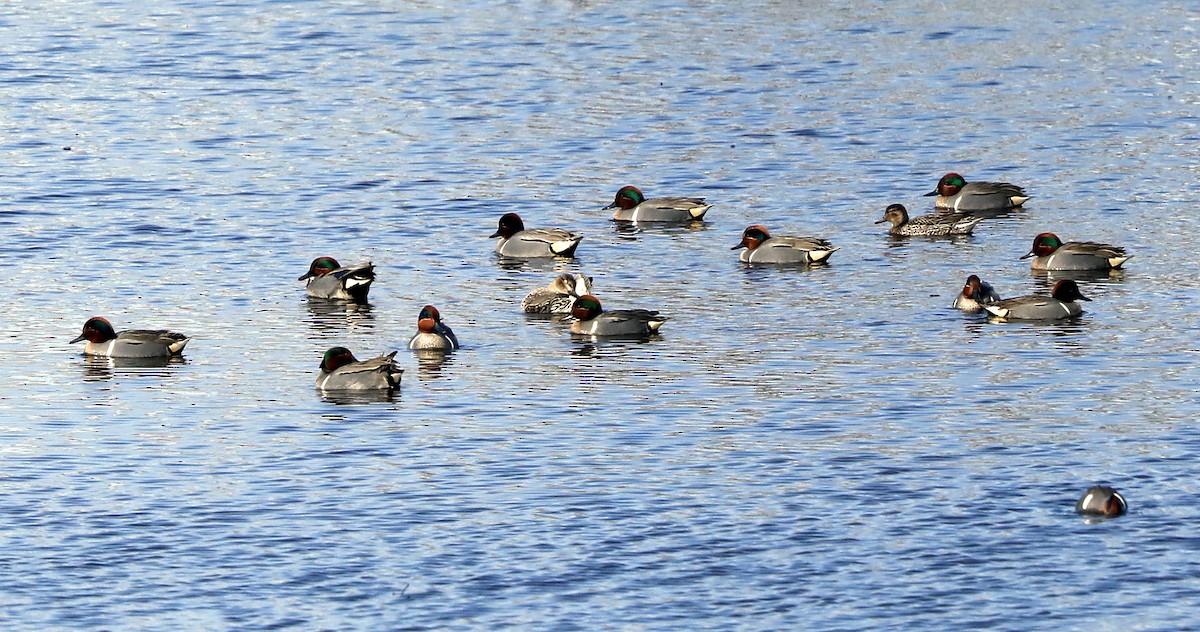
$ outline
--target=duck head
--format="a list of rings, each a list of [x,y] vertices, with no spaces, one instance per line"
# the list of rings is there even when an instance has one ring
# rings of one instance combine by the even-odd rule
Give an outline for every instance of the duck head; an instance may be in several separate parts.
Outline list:
[[[770,239],[769,233],[765,227],[760,225],[753,225],[744,230],[741,241],[729,249],[734,250],[742,248],[747,248],[750,250],[754,250],[767,240]]]
[[[581,321],[586,321],[596,317],[603,312],[600,301],[596,297],[589,295],[583,295],[576,299],[573,304],[571,312],[574,317]]]
[[[1030,252],[1019,258],[1024,259],[1035,256],[1039,257],[1052,255],[1063,243],[1055,234],[1047,232],[1037,235],[1034,239]]]
[[[1060,301],[1069,302],[1080,300],[1087,301],[1091,300],[1082,294],[1076,282],[1070,279],[1062,279],[1057,282],[1052,291],[1052,297]]]
[[[117,335],[113,327],[109,321],[102,317],[92,317],[87,320],[84,325],[81,334],[69,342],[72,344],[83,340],[98,344],[115,339]]]
[[[877,224],[881,224],[889,221],[893,226],[898,226],[906,223],[909,219],[907,209],[901,204],[896,203],[886,207],[883,217],[873,223]]]
[[[977,300],[981,299],[982,281],[977,275],[972,274],[967,279],[962,290],[962,297]]]
[[[497,231],[489,236],[493,238],[497,237],[510,238],[517,233],[525,230],[522,219],[515,213],[506,213],[499,218]]]
[[[326,351],[320,366],[320,370],[324,372],[331,372],[343,366],[357,362],[351,351],[344,347],[334,347]]]
[[[318,257],[311,262],[308,272],[298,278],[298,280],[304,280],[313,277],[319,277],[329,273],[341,267],[336,260],[331,257]]]
[[[645,201],[644,196],[640,190],[633,186],[624,186],[617,192],[613,203],[601,210],[605,210],[619,208],[627,210],[635,207]]]
[[[960,192],[966,184],[965,179],[960,175],[956,173],[946,173],[939,181],[934,191],[924,194],[926,196],[953,196]]]

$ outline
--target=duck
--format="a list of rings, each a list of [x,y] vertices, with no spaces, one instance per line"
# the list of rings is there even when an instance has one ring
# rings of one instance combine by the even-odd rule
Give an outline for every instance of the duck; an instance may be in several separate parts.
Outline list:
[[[760,225],[752,225],[743,231],[741,241],[730,250],[745,248],[740,254],[740,261],[747,263],[787,263],[810,264],[825,263],[831,255],[839,249],[826,240],[812,237],[771,236],[765,227]]]
[[[671,197],[661,197],[646,199],[640,190],[633,186],[624,186],[617,192],[613,203],[602,210],[616,209],[612,220],[630,222],[676,222],[701,221],[706,213],[713,205],[705,202],[705,198]]]
[[[450,327],[442,322],[439,311],[432,305],[426,305],[420,310],[418,318],[418,332],[411,338],[408,346],[409,350],[426,351],[440,351],[449,352],[460,348],[459,342]]]
[[[642,336],[656,333],[669,317],[660,315],[658,311],[639,309],[604,311],[599,300],[593,295],[583,295],[575,300],[570,313],[578,320],[572,324],[570,330],[574,334],[597,336]]]
[[[1030,251],[1020,259],[1032,258],[1031,265],[1032,270],[1066,271],[1119,269],[1133,255],[1127,255],[1124,248],[1096,242],[1062,242],[1054,233],[1044,232],[1035,237]]]
[[[521,302],[521,307],[524,313],[549,314],[570,314],[575,299],[583,295],[591,294],[592,278],[582,274],[561,273],[549,285],[532,290]]]
[[[307,273],[301,276],[296,280],[307,280],[306,288],[307,294],[310,298],[341,300],[358,303],[366,303],[371,284],[375,279],[374,264],[367,262],[352,266],[343,267],[332,257],[323,256],[313,260]]]
[[[1083,310],[1077,301],[1091,301],[1080,292],[1076,281],[1069,279],[1062,279],[1056,283],[1050,296],[1038,295],[1030,295],[1002,300],[992,304],[984,305],[984,309],[992,316],[1002,320],[1055,320],[1079,316]]]
[[[878,225],[889,221],[892,225],[888,233],[898,236],[932,236],[965,235],[970,234],[976,226],[983,218],[965,213],[944,213],[925,215],[910,219],[906,208],[901,204],[891,204],[885,210],[883,217],[874,223]]]
[[[1120,516],[1127,512],[1128,506],[1123,496],[1114,488],[1100,485],[1096,485],[1089,488],[1076,504],[1076,512],[1085,515],[1112,517]]]
[[[576,233],[560,229],[544,228],[526,229],[522,220],[516,213],[505,213],[498,221],[498,230],[491,237],[500,237],[496,244],[495,251],[501,256],[514,258],[565,257],[573,257],[575,251],[583,237]]]
[[[190,338],[183,334],[165,330],[129,330],[118,333],[106,318],[95,316],[88,319],[83,326],[82,333],[70,342],[72,344],[84,340],[88,341],[84,348],[84,355],[118,358],[167,358],[181,355]]]
[[[928,192],[925,196],[937,196],[935,200],[935,208],[961,212],[996,210],[1003,210],[1021,206],[1029,197],[1022,187],[1007,182],[977,182],[967,183],[963,177],[956,173],[947,173],[939,181],[934,191]]]
[[[397,352],[393,352],[363,361],[357,360],[349,349],[342,347],[334,347],[326,351],[320,364],[319,373],[316,379],[316,388],[323,390],[389,390],[399,387],[403,370],[398,367],[394,359]]]
[[[962,290],[957,296],[952,307],[970,313],[977,313],[983,310],[985,305],[998,303],[1001,299],[992,286],[973,273],[967,279]]]

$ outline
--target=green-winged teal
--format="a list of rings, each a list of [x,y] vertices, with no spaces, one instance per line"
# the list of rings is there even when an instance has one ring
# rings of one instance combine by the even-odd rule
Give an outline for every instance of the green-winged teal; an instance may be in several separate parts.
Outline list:
[[[614,202],[603,210],[615,209],[613,220],[628,222],[682,222],[702,220],[705,214],[713,206],[701,198],[675,197],[659,197],[646,199],[640,190],[633,186],[624,186],[616,194]]]
[[[590,294],[577,298],[572,309],[572,315],[578,320],[571,325],[571,333],[594,336],[641,336],[655,333],[669,317],[660,315],[659,312],[641,309],[635,309],[604,311],[598,299]]]
[[[316,388],[323,390],[380,390],[397,388],[400,384],[403,370],[398,367],[394,359],[396,351],[363,361],[358,361],[346,347],[333,347],[324,354],[316,381]]]
[[[498,230],[491,237],[499,237],[494,250],[501,256],[515,258],[572,257],[582,238],[579,234],[561,229],[543,228],[526,229],[521,218],[515,213],[506,213],[498,221]]]
[[[183,334],[164,330],[129,330],[118,333],[107,319],[96,316],[85,321],[81,334],[70,342],[74,343],[84,340],[88,340],[83,352],[88,355],[118,358],[146,358],[179,356],[190,339]]]
[[[824,263],[837,249],[827,240],[813,237],[771,236],[765,227],[757,224],[745,229],[740,242],[730,249],[734,250],[744,248],[739,257],[741,262],[754,263],[807,264]]]

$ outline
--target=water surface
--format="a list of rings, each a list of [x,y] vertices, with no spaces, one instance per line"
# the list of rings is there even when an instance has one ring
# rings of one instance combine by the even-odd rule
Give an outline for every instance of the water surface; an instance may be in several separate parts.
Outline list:
[[[908,2],[829,7],[804,3],[330,3],[61,3],[12,7],[0,22],[1,219],[7,253],[0,426],[5,465],[0,481],[0,618],[8,629],[540,629],[1187,628],[1196,626],[1196,466],[1197,296],[1197,18],[1186,4],[1093,2],[1070,11],[1044,3]],[[1017,259],[1038,232],[1125,245],[1134,255],[1126,271],[1084,281],[1085,316],[1064,324],[995,324],[948,309],[967,274],[979,273],[1007,297],[1048,290],[1051,281]],[[874,222],[893,201],[926,213],[929,191],[944,172],[1023,184],[1033,196],[1025,209],[987,220],[967,239],[892,239]],[[312,388],[322,352],[339,344],[364,357],[404,347],[422,304],[436,304],[465,347],[441,363],[402,353],[404,384],[392,397],[323,397]],[[606,307],[652,307],[672,316],[660,336],[645,342],[572,340],[562,323],[521,315],[519,299],[560,271],[587,272]],[[167,327],[193,335],[184,362],[150,367],[84,359],[67,343],[90,315],[106,315],[119,328]],[[716,204],[702,226],[619,232],[601,209],[625,183],[652,195],[699,195]],[[752,222],[776,232],[826,237],[840,247],[829,266],[810,269],[745,267],[729,249]],[[533,226],[564,226],[586,234],[575,260],[505,265],[486,237],[509,210]],[[370,307],[310,304],[296,279],[318,255],[377,263]],[[1096,481],[1123,489],[1132,511],[1122,519],[1089,524],[1072,513],[1076,498]]]

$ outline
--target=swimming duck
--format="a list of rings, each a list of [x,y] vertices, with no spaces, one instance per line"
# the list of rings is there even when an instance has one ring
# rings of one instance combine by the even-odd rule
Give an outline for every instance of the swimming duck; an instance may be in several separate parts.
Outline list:
[[[963,212],[1007,209],[1020,206],[1029,198],[1022,187],[1004,182],[977,182],[967,183],[963,177],[956,173],[948,173],[940,179],[934,191],[925,194],[925,196],[938,196],[935,200],[935,208]]]
[[[584,295],[575,300],[571,313],[578,320],[571,325],[571,333],[598,336],[639,336],[655,333],[670,317],[660,315],[659,312],[640,309],[603,311],[599,299],[590,295]]]
[[[967,279],[962,290],[957,296],[952,306],[957,309],[971,313],[976,313],[982,311],[985,305],[993,304],[1002,300],[991,285],[982,280],[976,275],[972,274]]]
[[[994,304],[984,305],[984,309],[991,315],[1001,320],[1054,320],[1078,316],[1083,311],[1077,300],[1090,301],[1087,297],[1083,296],[1074,280],[1064,279],[1058,281],[1053,288],[1051,296],[1031,295],[1002,300]]]
[[[84,340],[88,341],[83,351],[87,355],[121,358],[145,358],[179,356],[190,339],[183,334],[164,330],[129,330],[117,333],[107,319],[96,316],[85,321],[81,334],[69,343],[74,343]]]
[[[370,390],[393,389],[400,385],[403,370],[397,366],[394,359],[396,351],[367,360],[358,361],[349,350],[343,347],[333,347],[326,352],[320,365],[320,370],[316,380],[316,388],[324,390]]]
[[[617,221],[640,222],[680,222],[701,220],[712,205],[705,202],[704,198],[664,197],[646,199],[638,188],[631,186],[624,186],[617,192],[613,203],[602,210],[617,208],[612,218]]]
[[[414,350],[451,351],[460,348],[459,342],[450,327],[442,323],[438,310],[430,305],[426,305],[420,310],[418,318],[418,332],[411,339],[407,348]]]
[[[765,227],[758,225],[753,225],[744,230],[741,241],[730,250],[745,248],[740,254],[740,261],[748,263],[791,263],[812,264],[825,262],[837,249],[827,240],[813,237],[771,236]]]
[[[309,297],[323,299],[343,300],[358,303],[365,303],[372,283],[375,279],[374,266],[369,262],[353,266],[341,267],[337,261],[331,257],[318,257],[312,261],[308,272],[297,279],[307,281],[306,290]]]
[[[541,228],[526,229],[521,218],[515,213],[506,213],[498,220],[498,230],[490,236],[499,238],[495,250],[500,256],[519,258],[532,258],[557,256],[572,257],[582,238],[579,234],[561,229]]]
[[[905,236],[932,236],[963,235],[970,234],[976,225],[981,221],[983,217],[975,216],[964,213],[942,213],[925,215],[910,219],[906,208],[901,204],[891,204],[885,210],[883,217],[875,222],[876,225],[889,221],[892,225],[888,232],[892,235]]]
[[[1119,492],[1111,487],[1098,485],[1089,488],[1076,504],[1076,512],[1081,514],[1114,517],[1125,514],[1127,510],[1127,502]]]
[[[1101,243],[1089,242],[1062,242],[1055,234],[1046,232],[1038,235],[1034,238],[1031,251],[1020,258],[1023,259],[1033,257],[1031,268],[1035,270],[1106,270],[1119,268],[1133,255],[1126,255],[1124,248]]]
[[[521,307],[524,313],[554,314],[569,314],[576,298],[589,294],[591,290],[592,278],[581,274],[573,274],[564,273],[559,275],[548,285],[531,291],[522,301]]]

